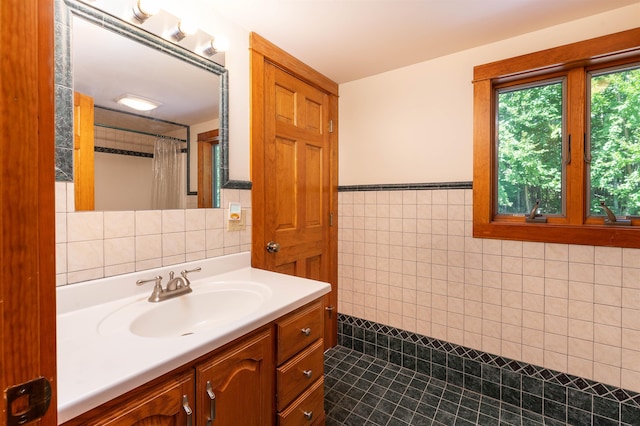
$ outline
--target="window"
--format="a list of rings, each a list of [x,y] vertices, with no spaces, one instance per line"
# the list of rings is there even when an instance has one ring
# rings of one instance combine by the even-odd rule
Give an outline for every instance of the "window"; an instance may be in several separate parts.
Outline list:
[[[474,237],[631,247],[640,247],[640,28],[476,67],[474,74]]]
[[[589,215],[601,214],[601,206],[597,201],[603,201],[617,215],[623,216],[640,217],[640,64],[621,69],[592,72],[589,76],[589,101],[588,156],[586,161],[589,166]]]

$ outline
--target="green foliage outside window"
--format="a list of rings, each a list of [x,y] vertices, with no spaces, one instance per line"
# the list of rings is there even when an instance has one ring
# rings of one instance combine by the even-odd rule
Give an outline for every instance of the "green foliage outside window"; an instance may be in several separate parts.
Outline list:
[[[537,200],[540,200],[540,210],[544,214],[563,214],[563,178],[562,155],[563,123],[563,83],[558,81],[541,85],[517,88],[498,92],[497,154],[497,180],[498,214],[525,214],[530,212]]]
[[[590,140],[591,148],[589,213],[593,215],[603,215],[599,201],[603,201],[616,214],[622,216],[640,216],[640,67],[596,75],[591,77]]]

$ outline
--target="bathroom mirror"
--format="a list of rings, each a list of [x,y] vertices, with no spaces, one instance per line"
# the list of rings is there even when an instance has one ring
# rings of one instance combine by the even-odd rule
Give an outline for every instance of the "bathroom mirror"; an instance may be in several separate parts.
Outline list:
[[[66,14],[69,31],[68,37],[56,41],[62,52],[68,52],[68,73],[57,63],[57,84],[67,88],[66,95],[77,93],[87,96],[95,106],[95,185],[97,210],[137,210],[153,208],[195,207],[198,177],[198,134],[217,131],[217,139],[207,147],[215,152],[208,158],[214,198],[220,187],[228,186],[228,73],[222,64],[225,54],[219,53],[208,58],[190,51],[178,44],[148,32],[149,24],[135,25],[76,0],[61,0],[59,5]],[[181,167],[180,179],[181,205],[158,207],[140,202],[142,198],[151,199],[151,194],[143,192],[151,183],[140,184],[147,176],[151,180],[154,144],[166,141],[177,141]],[[58,180],[69,180],[73,170],[64,170],[65,165],[72,164],[72,151],[78,149],[78,142],[68,151],[59,141],[74,137],[72,124],[70,129],[57,129],[57,153],[56,169]],[[115,101],[126,94],[153,101],[160,105],[151,111],[141,112],[119,104]],[[57,123],[79,122],[79,107],[56,101],[64,107],[56,109]],[[193,49],[205,42],[208,35],[197,34],[189,42]],[[98,199],[105,190],[105,181],[108,188],[109,197],[115,202],[106,204]],[[158,16],[154,25],[159,26],[175,17]],[[133,195],[135,187],[141,187],[141,195]]]

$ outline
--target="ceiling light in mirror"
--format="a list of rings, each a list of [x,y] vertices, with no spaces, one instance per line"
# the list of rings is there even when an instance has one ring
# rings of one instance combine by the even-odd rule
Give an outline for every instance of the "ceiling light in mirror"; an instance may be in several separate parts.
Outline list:
[[[159,107],[162,103],[154,101],[137,96],[125,94],[116,98],[115,100],[117,103],[139,111],[149,111]]]

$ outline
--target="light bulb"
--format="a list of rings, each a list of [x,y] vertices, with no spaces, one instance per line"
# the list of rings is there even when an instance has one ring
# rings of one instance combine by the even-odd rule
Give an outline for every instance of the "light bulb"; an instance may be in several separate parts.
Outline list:
[[[146,20],[153,15],[158,13],[160,9],[159,4],[156,0],[137,0],[137,3],[133,7],[133,12],[135,19],[142,23]]]

